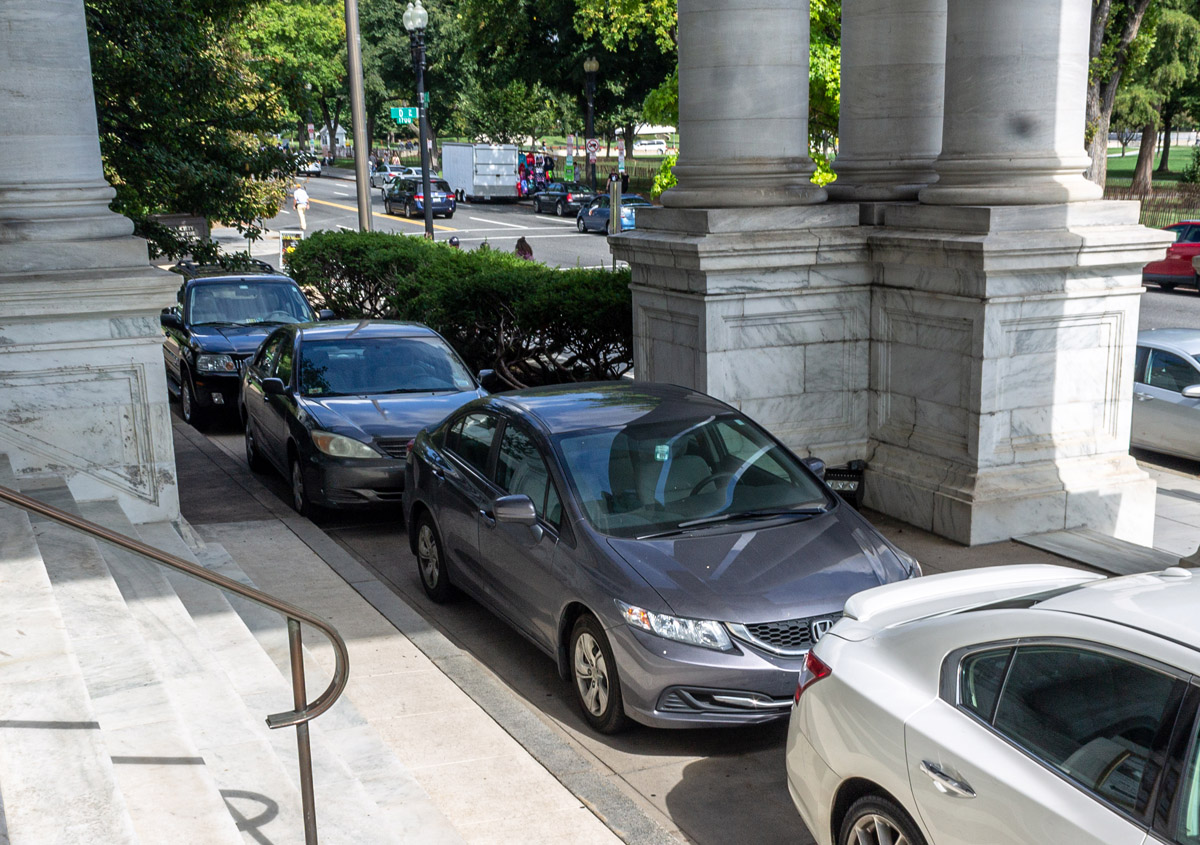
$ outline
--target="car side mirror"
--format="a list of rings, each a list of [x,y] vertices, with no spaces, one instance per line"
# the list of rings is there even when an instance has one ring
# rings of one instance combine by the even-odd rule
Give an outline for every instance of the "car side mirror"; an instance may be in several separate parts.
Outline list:
[[[337,319],[335,313],[330,309],[321,309],[318,313],[318,321],[328,321]]]
[[[500,496],[492,502],[492,513],[497,522],[502,522],[532,526],[537,524],[537,515],[535,507],[530,497],[523,494]]]
[[[286,394],[287,390],[286,386],[282,380],[274,377],[263,379],[261,383],[264,393],[268,395],[282,395]]]
[[[180,315],[170,307],[162,310],[160,317],[160,325],[165,328],[182,329],[182,321]]]
[[[1182,397],[1190,399],[1200,399],[1200,384],[1196,384],[1185,387],[1182,391]]]
[[[820,479],[824,481],[826,465],[824,461],[815,457],[806,457],[802,459],[802,463]]]

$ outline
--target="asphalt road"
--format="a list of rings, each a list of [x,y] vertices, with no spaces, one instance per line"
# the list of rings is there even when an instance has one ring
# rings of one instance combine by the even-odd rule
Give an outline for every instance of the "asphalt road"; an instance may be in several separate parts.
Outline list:
[[[491,248],[512,252],[518,238],[524,236],[533,249],[534,259],[551,267],[612,267],[612,257],[605,237],[596,233],[582,234],[576,231],[574,217],[559,218],[551,214],[534,214],[530,202],[496,201],[492,202],[460,203],[452,219],[434,218],[434,240],[447,240],[452,236],[459,237],[462,249],[474,249],[486,241]],[[354,181],[338,178],[309,178],[305,184],[311,199],[307,220],[309,234],[322,229],[358,229],[357,193]],[[424,218],[409,219],[385,214],[380,188],[371,189],[372,226],[376,230],[422,237],[424,231]],[[277,216],[266,223],[270,229],[298,228],[298,219],[289,201]]]

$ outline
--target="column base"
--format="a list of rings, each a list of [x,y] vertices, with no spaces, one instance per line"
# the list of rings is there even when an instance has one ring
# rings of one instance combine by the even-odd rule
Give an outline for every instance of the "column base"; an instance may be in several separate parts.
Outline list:
[[[869,202],[912,201],[917,199],[921,190],[937,181],[938,177],[932,167],[934,159],[884,160],[864,160],[839,158],[834,163],[833,168],[839,178],[824,187],[831,199],[840,201]]]
[[[828,198],[825,190],[810,181],[816,166],[808,157],[779,160],[732,161],[691,163],[688,159],[672,168],[679,183],[662,194],[661,201],[666,208],[702,208],[763,207],[820,204]]]
[[[1065,159],[1051,156],[1023,157],[997,155],[993,157],[939,158],[933,167],[939,177],[937,182],[922,189],[919,194],[920,201],[925,204],[963,206],[1059,204],[1102,199],[1104,190],[1099,185],[1086,179],[1082,174],[1089,164],[1088,157]]]

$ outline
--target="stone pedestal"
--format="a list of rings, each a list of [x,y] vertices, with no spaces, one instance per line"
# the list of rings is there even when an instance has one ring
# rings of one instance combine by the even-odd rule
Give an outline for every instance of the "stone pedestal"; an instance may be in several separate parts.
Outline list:
[[[102,177],[83,5],[79,0],[44,0],[38,3],[0,3],[0,67],[4,68],[4,85],[0,87],[0,139],[6,154],[0,157],[0,450],[8,453],[17,474],[52,470],[65,476],[77,500],[116,497],[134,522],[175,518],[179,511],[158,313],[172,302],[180,279],[149,266],[145,242],[131,237],[132,223],[107,209],[114,192]]]
[[[1149,545],[1154,524],[1154,484],[1128,455],[1133,369],[1142,263],[1161,252],[1169,237],[1137,226],[1137,203],[1098,202],[1002,208],[895,206],[884,211],[884,226],[867,237],[879,271],[872,306],[871,408],[866,505],[969,545],[1025,534],[1081,526]]]
[[[717,397],[748,413],[801,455],[814,454],[834,464],[864,455],[867,442],[870,275],[865,242],[858,227],[858,206],[848,204],[737,210],[648,209],[638,212],[638,229],[609,239],[616,256],[632,264],[636,377],[685,385]]]

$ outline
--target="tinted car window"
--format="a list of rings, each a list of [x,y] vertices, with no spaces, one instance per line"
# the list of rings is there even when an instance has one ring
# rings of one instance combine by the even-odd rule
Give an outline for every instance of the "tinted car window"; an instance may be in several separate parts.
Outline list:
[[[293,366],[293,347],[291,342],[283,342],[280,347],[278,354],[274,362],[274,376],[282,380],[286,386],[291,383],[291,379]],[[291,340],[290,335],[286,341]]]
[[[192,285],[188,298],[188,319],[193,325],[216,324],[299,323],[312,320],[313,315],[302,293],[295,284],[280,282],[254,282],[207,283]]]
[[[1179,792],[1174,821],[1171,825],[1171,839],[1180,845],[1200,845],[1200,720],[1195,720],[1192,727],[1187,760],[1183,770],[1182,787]]]
[[[538,514],[548,521],[557,523],[558,513],[552,519],[547,504],[548,494],[553,488],[547,467],[532,438],[511,424],[506,427],[499,446],[496,470],[496,483],[510,494],[525,494],[533,501]],[[562,509],[556,506],[556,512]]]
[[[1113,655],[1065,646],[1029,646],[1016,649],[996,709],[994,728],[1048,764],[1111,804],[1129,812],[1143,812],[1157,771],[1151,760],[1151,748],[1165,724],[1169,728],[1182,693],[1183,682],[1167,674]]]
[[[475,383],[457,356],[441,339],[435,337],[373,338],[353,337],[335,340],[305,341],[301,349],[300,390],[304,395],[321,396],[460,391],[474,389]]]
[[[963,659],[960,669],[959,684],[959,704],[989,723],[992,719],[998,695],[1003,682],[1012,648],[1005,648],[981,652],[970,655]]]
[[[273,367],[276,356],[277,357],[279,348],[284,339],[285,335],[279,334],[267,340],[257,354],[254,364],[258,369],[265,373],[269,373]]]
[[[1149,355],[1149,348],[1140,346],[1136,348],[1135,367],[1135,382],[1140,383],[1145,383],[1146,379],[1146,372]]]
[[[1186,387],[1200,382],[1200,373],[1186,360],[1172,353],[1156,349],[1150,349],[1146,384],[1179,393]]]
[[[447,182],[442,180],[434,180],[430,182],[432,190],[440,192],[451,193],[452,190]]]
[[[497,419],[489,414],[478,413],[467,415],[454,425],[447,440],[447,447],[481,474],[486,476],[486,468],[497,425]]]

